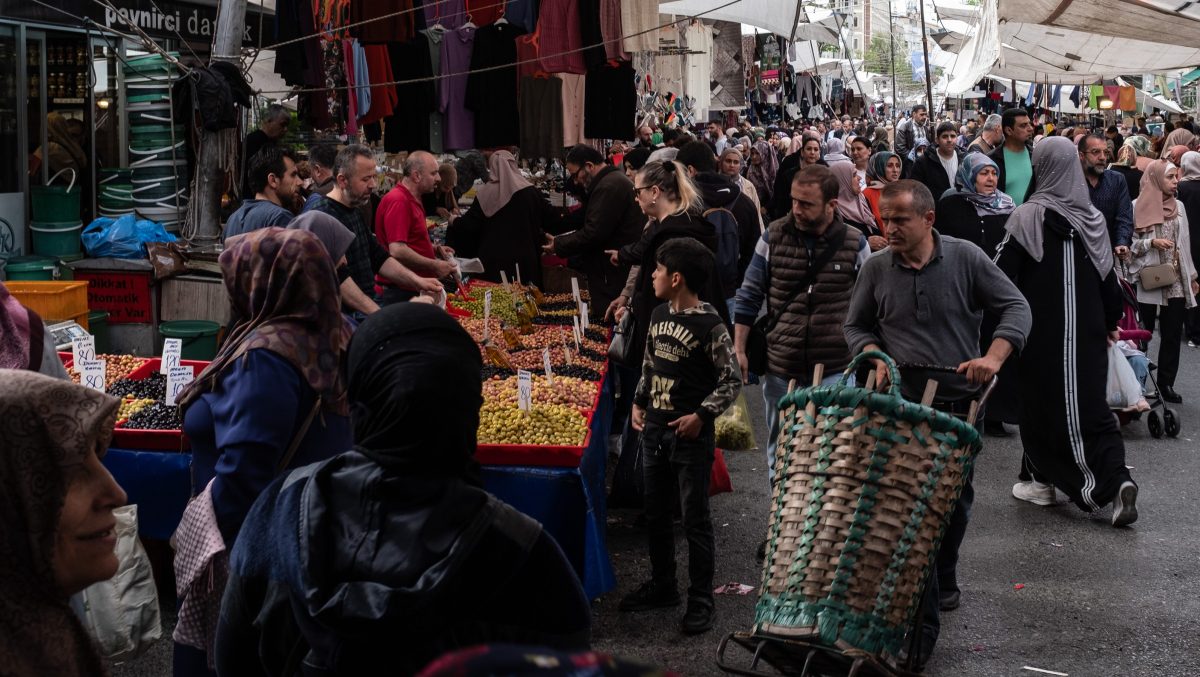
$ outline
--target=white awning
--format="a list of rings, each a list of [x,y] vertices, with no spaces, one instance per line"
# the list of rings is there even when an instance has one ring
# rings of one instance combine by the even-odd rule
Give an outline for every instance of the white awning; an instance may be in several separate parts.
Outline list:
[[[718,20],[744,24],[786,37],[790,36],[796,18],[797,0],[743,0],[722,9],[714,9],[729,4],[730,0],[674,0],[667,2],[659,2],[659,13],[683,16],[701,15],[703,19]]]
[[[1085,34],[1102,35],[1144,42],[1189,47],[1200,45],[1200,7],[1195,2],[1162,0],[999,0],[999,21],[1012,21],[1070,30]],[[1121,55],[1130,56],[1123,51]]]

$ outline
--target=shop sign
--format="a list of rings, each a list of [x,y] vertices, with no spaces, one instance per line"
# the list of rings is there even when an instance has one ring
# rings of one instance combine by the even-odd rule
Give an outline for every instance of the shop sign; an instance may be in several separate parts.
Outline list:
[[[64,12],[92,19],[99,25],[124,33],[132,33],[128,24],[132,23],[149,35],[160,38],[182,38],[191,42],[211,43],[216,24],[216,4],[186,2],[177,0],[114,0],[109,8],[92,0],[49,0],[44,4],[59,8],[62,12],[38,3],[0,3],[0,16],[69,25],[73,22]],[[259,45],[259,12],[252,2],[247,8],[243,39],[245,46]],[[267,13],[264,25],[273,28],[274,22]]]
[[[150,275],[146,273],[78,271],[74,274],[76,279],[88,281],[88,305],[90,309],[107,311],[109,315],[108,324],[152,323],[152,308],[150,286]]]

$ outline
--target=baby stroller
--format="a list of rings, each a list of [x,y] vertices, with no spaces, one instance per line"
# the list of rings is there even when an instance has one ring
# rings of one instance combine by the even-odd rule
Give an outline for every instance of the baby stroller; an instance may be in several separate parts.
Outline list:
[[[1181,428],[1181,423],[1177,412],[1166,406],[1161,397],[1154,375],[1156,367],[1151,362],[1147,376],[1153,389],[1146,399],[1151,408],[1146,412],[1148,429],[1153,438],[1161,438],[1165,434],[1170,437],[1177,437]],[[1144,328],[1140,321],[1138,306],[1135,290],[1130,283],[1118,276],[1124,303],[1124,314],[1118,325],[1120,340],[1134,342],[1142,346],[1147,345],[1153,334]],[[1141,418],[1143,412],[1122,408],[1112,408],[1122,426]],[[1161,407],[1162,413],[1157,412]]]

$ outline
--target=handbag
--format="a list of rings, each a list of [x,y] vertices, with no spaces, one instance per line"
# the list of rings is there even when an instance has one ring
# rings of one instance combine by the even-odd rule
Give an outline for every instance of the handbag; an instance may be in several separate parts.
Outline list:
[[[1142,269],[1139,274],[1139,280],[1142,288],[1149,291],[1171,286],[1180,280],[1178,265],[1178,251],[1177,247],[1173,250],[1174,254],[1171,262],[1148,266]]]
[[[791,305],[800,294],[811,288],[820,272],[832,259],[840,246],[831,241],[814,259],[804,279],[799,282],[778,313],[771,313],[768,289],[768,312],[754,322],[747,337],[746,353],[749,371],[758,374],[766,374],[767,362],[768,337],[781,319],[784,309]]]
[[[636,321],[632,308],[627,306],[626,311],[614,329],[614,333],[607,352],[609,359],[616,363],[633,368],[641,365],[630,364],[634,342],[634,333],[636,326]]]

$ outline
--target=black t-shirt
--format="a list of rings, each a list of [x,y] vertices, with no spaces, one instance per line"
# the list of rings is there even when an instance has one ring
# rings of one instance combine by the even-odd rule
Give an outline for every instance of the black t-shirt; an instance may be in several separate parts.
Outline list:
[[[723,322],[715,312],[690,312],[672,313],[668,303],[663,303],[653,311],[648,331],[646,350],[652,364],[649,405],[647,412],[647,419],[663,425],[682,416],[695,412],[703,402],[717,387],[719,378],[718,370],[709,353],[710,333]]]

